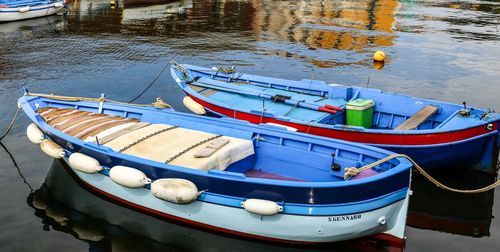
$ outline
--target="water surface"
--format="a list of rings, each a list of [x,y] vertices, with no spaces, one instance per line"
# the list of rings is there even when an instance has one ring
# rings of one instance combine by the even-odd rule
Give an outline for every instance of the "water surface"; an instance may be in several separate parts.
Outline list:
[[[500,109],[500,65],[500,1],[432,1],[428,0],[402,1],[389,0],[357,1],[316,0],[302,1],[215,1],[187,0],[152,6],[110,8],[108,0],[76,1],[70,3],[69,17],[57,16],[0,24],[0,129],[4,130],[15,111],[16,100],[21,94],[21,86],[27,86],[31,91],[83,96],[97,96],[104,92],[110,99],[129,101],[155,78],[170,60],[210,67],[234,65],[237,70],[262,75],[295,79],[312,78],[334,83],[366,86],[409,95],[458,103],[465,101],[478,107]],[[302,249],[243,241],[156,221],[113,204],[109,211],[130,216],[130,223],[115,222],[97,213],[85,213],[64,201],[53,200],[53,204],[63,213],[55,214],[34,207],[30,188],[22,179],[6,152],[0,149],[0,182],[2,186],[0,210],[0,247],[1,251],[116,250],[134,250],[131,241],[136,241],[140,249],[182,251],[222,250],[221,245],[241,251],[268,250],[298,250]],[[407,228],[407,251],[500,251],[500,221],[491,217],[500,214],[499,196],[493,192],[476,195],[458,195],[440,190],[416,175]],[[21,115],[11,133],[3,142],[17,161],[21,172],[34,190],[47,191],[43,185],[49,172],[61,167],[45,156],[25,138],[24,132],[29,120]],[[166,71],[151,89],[137,102],[149,103],[158,95],[180,111],[186,111],[181,102],[182,94]],[[444,182],[457,187],[481,186],[492,182],[494,178],[472,172],[437,174]],[[142,237],[128,229],[146,219],[162,228],[181,230],[169,237],[147,232]],[[95,242],[73,230],[81,224],[105,237]],[[322,250],[366,250],[362,243],[319,248]],[[388,56],[384,65],[374,65],[371,56],[377,50],[384,50]],[[95,208],[110,206],[108,202],[95,200]],[[389,250],[382,244],[371,245],[370,250]]]

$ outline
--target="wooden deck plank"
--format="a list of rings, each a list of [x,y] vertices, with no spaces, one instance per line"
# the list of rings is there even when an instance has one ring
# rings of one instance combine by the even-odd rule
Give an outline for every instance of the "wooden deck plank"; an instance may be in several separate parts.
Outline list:
[[[420,110],[401,124],[394,129],[397,130],[411,130],[415,129],[420,125],[426,121],[427,119],[438,111],[438,108],[434,106],[426,106]]]

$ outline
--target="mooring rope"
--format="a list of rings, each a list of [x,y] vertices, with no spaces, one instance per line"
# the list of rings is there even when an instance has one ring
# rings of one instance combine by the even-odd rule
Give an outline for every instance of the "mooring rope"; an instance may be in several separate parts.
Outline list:
[[[8,134],[14,125],[16,120],[18,116],[20,111],[20,107],[18,107],[16,111],[7,128],[0,138],[0,141],[2,141]]]
[[[470,190],[465,190],[448,187],[434,178],[429,174],[412,159],[408,156],[404,154],[393,154],[384,158],[372,163],[366,165],[360,168],[355,168],[353,167],[345,169],[344,180],[352,177],[363,171],[371,168],[392,159],[396,158],[401,157],[405,158],[412,163],[417,170],[426,178],[431,182],[436,185],[436,186],[449,191],[460,193],[465,193],[469,194],[474,193],[480,193],[488,191],[500,186],[500,179],[494,183],[484,187],[476,189]]]

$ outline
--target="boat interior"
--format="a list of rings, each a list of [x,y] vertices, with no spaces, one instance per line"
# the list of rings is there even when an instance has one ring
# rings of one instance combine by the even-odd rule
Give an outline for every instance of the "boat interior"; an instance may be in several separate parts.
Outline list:
[[[239,122],[233,121],[234,127],[226,120],[192,116],[171,112],[169,116],[151,113],[143,113],[113,109],[103,108],[100,114],[97,106],[77,105],[66,102],[48,102],[35,112],[47,123],[62,133],[68,134],[83,141],[96,143],[119,152],[142,158],[187,168],[207,171],[211,173],[226,176],[248,177],[265,179],[318,182],[343,181],[344,167],[360,167],[385,157],[385,153],[365,147],[343,143],[334,144],[330,143],[318,143],[307,141],[308,137],[300,135],[291,137],[275,127],[267,126],[260,127],[277,130],[278,134],[269,133],[267,130],[255,131],[250,126],[240,127]],[[397,166],[399,160],[395,159],[358,174],[353,180],[375,175]]]
[[[216,104],[220,104],[233,109],[259,115],[276,118],[280,120],[309,124],[319,124],[354,128],[380,130],[420,130],[455,129],[473,125],[481,125],[488,118],[489,112],[448,103],[416,98],[398,94],[384,92],[374,89],[328,84],[322,81],[310,80],[293,81],[243,74],[225,74],[202,68],[197,70],[189,68],[187,76],[197,81],[191,81],[186,85],[195,92],[212,100]],[[373,110],[365,109],[369,119],[364,125],[351,121],[349,113],[354,114],[351,102],[359,99],[373,101]],[[301,101],[319,107],[332,106],[343,109],[332,113],[317,110],[301,106]],[[279,101],[263,98],[263,93],[268,97],[286,97],[298,103]]]

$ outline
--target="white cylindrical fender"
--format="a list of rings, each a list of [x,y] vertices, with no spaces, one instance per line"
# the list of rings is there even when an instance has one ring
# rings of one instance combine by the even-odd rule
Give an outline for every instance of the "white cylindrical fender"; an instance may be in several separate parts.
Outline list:
[[[31,10],[31,7],[30,6],[26,6],[24,7],[20,7],[18,10],[18,12],[22,13],[27,12]]]
[[[139,188],[151,183],[151,179],[150,179],[141,171],[130,167],[122,166],[115,166],[110,169],[109,173],[109,177],[116,183],[122,186],[132,188]]]
[[[151,191],[155,197],[174,203],[181,204],[187,204],[195,201],[199,194],[198,190],[195,184],[188,180],[182,179],[160,179],[153,182],[151,186]]]
[[[205,115],[206,113],[206,111],[203,106],[188,96],[187,96],[183,98],[183,104],[191,111],[196,114],[201,115]]]
[[[64,158],[64,149],[60,146],[51,140],[47,139],[45,139],[41,142],[40,146],[41,150],[46,154],[51,157],[55,159],[61,159],[63,156]]]
[[[261,215],[273,215],[283,211],[283,207],[278,205],[277,203],[272,201],[259,199],[248,199],[241,203],[242,207],[249,212]]]
[[[28,138],[31,142],[36,144],[40,144],[45,137],[44,138],[44,134],[38,127],[35,123],[31,123],[27,128],[26,133]]]
[[[97,160],[91,157],[81,153],[73,153],[69,156],[68,161],[68,163],[71,168],[79,171],[92,174],[100,171],[104,169],[103,168]]]

